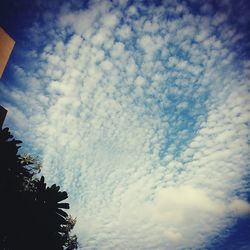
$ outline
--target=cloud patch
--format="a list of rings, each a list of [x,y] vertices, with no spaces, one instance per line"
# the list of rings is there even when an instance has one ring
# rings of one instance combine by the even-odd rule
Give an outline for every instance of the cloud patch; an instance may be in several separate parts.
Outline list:
[[[16,130],[26,138],[31,148],[36,146],[43,156],[44,167],[43,172],[50,183],[56,182],[69,192],[72,212],[77,218],[76,231],[83,247],[87,249],[154,249],[207,248],[209,240],[231,226],[235,217],[248,214],[250,209],[246,199],[248,190],[244,178],[249,172],[248,144],[249,128],[249,64],[247,60],[240,62],[232,49],[239,34],[236,29],[228,24],[226,14],[216,13],[206,3],[202,8],[205,14],[196,16],[186,4],[172,2],[157,6],[152,5],[146,6],[139,2],[129,5],[124,1],[90,1],[86,9],[74,10],[69,4],[62,6],[56,15],[55,26],[49,26],[48,32],[54,39],[47,40],[47,44],[38,55],[39,71],[28,71],[24,78],[18,64],[14,69],[27,89],[4,89],[3,93],[10,99],[4,105],[11,111],[9,115],[9,124],[15,124],[17,113],[22,122],[16,124]],[[225,33],[218,33],[216,29],[223,29]],[[225,40],[225,36],[230,36],[230,40]]]

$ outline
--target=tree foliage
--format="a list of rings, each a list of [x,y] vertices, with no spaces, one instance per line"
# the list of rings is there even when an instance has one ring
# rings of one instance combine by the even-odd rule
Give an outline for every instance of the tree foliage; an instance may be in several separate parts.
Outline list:
[[[50,187],[46,185],[44,177],[38,178],[37,176],[41,169],[41,163],[35,158],[27,154],[22,156],[18,154],[19,146],[22,142],[13,138],[8,128],[0,129],[0,195],[1,199],[0,208],[0,249],[9,250],[61,250],[65,249],[70,250],[77,249],[77,239],[75,235],[71,236],[70,233],[74,226],[75,222],[63,209],[69,209],[69,204],[63,202],[68,196],[66,192],[60,191],[60,187],[55,184]]]

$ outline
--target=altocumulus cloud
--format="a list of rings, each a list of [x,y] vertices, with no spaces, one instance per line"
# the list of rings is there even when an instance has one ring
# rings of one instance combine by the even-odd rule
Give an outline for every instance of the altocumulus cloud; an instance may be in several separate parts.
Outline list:
[[[75,8],[69,4],[62,5],[56,15],[51,9],[44,16],[46,26],[36,23],[33,28],[33,36],[37,39],[37,29],[44,30],[47,45],[31,54],[37,63],[36,70],[24,71],[19,64],[15,66],[16,75],[22,83],[22,88],[5,89],[1,91],[10,99],[4,104],[9,110],[9,121],[16,124],[18,133],[41,151],[44,163],[43,173],[51,183],[58,182],[69,192],[72,212],[77,218],[76,231],[84,249],[204,249],[212,237],[217,236],[232,224],[235,218],[249,214],[250,206],[246,200],[247,184],[244,178],[249,172],[249,82],[250,62],[239,58],[233,47],[243,37],[234,26],[228,24],[230,6],[220,12],[213,10],[213,6],[206,3],[200,6],[202,15],[193,13],[185,2],[165,1],[160,5],[145,5],[139,1],[131,5],[124,1],[89,1],[87,8],[80,8],[80,0],[79,7]]]

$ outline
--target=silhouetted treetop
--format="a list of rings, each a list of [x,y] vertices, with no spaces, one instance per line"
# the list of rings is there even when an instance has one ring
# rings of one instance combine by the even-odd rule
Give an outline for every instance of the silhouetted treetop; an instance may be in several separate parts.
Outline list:
[[[69,197],[65,191],[60,191],[60,187],[54,184],[50,187],[46,185],[44,176],[38,178],[37,175],[41,169],[41,163],[38,159],[27,154],[23,155],[18,155],[18,150],[22,142],[13,138],[8,128],[0,129],[0,190],[1,200],[0,213],[2,217],[0,228],[0,249],[9,250],[61,250],[65,249],[70,250],[77,249],[77,238],[75,235],[71,236],[70,233],[75,224],[75,220],[63,210],[69,209],[69,203],[62,202]]]

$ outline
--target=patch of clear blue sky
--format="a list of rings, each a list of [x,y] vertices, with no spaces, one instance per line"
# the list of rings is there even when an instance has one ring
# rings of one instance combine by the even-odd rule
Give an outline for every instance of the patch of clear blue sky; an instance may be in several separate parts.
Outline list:
[[[44,22],[42,16],[45,11],[48,10],[57,12],[62,2],[58,0],[42,1],[18,0],[20,1],[10,0],[2,0],[0,11],[0,25],[7,30],[10,35],[16,40],[15,48],[9,63],[11,65],[22,65],[25,70],[37,70],[37,66],[34,62],[29,60],[25,53],[30,47],[37,51],[41,51],[47,42],[48,37],[41,34],[39,41],[30,40],[29,34],[32,23],[37,22],[41,24]],[[174,156],[178,157],[178,152],[192,139],[199,127],[197,120],[200,114],[206,114],[206,110],[205,103],[209,95],[208,91],[201,94],[198,99],[192,98],[194,88],[189,95],[176,97],[173,93],[166,93],[165,97],[171,100],[171,105],[163,105],[157,96],[153,96],[156,105],[159,105],[159,111],[162,118],[166,113],[170,114],[170,128],[166,129],[165,133],[166,137],[166,143],[162,146],[160,156],[163,157],[173,142],[178,140],[177,149]],[[231,1],[232,9],[229,20],[230,24],[236,27],[237,29],[245,34],[245,38],[238,43],[233,49],[237,54],[239,58],[250,58],[250,1],[246,0],[240,0],[238,1]],[[235,221],[235,226],[226,233],[223,240],[220,235],[219,237],[211,240],[211,245],[207,249],[229,250],[242,249],[250,249],[250,217],[245,217]],[[10,87],[21,85],[13,75],[13,67],[6,67],[6,71],[0,83]],[[200,14],[200,1],[186,0],[187,5],[191,7],[191,11],[196,14]],[[176,105],[180,100],[188,102],[189,108],[189,112],[176,110]],[[212,0],[208,2],[213,6],[212,13],[217,10],[222,11],[220,1]],[[81,4],[76,1],[72,1],[74,9],[85,8],[88,4],[86,0]],[[187,58],[188,55],[179,49],[178,46],[173,44],[172,49],[177,50],[179,58]],[[180,138],[178,138],[178,133],[183,130],[188,130],[188,136]],[[160,5],[162,1],[149,1],[143,1],[147,5]],[[171,82],[167,87],[175,87],[177,78],[169,78],[168,81]],[[0,102],[7,102],[6,98],[0,90]],[[167,19],[181,18],[174,14],[166,16]],[[182,121],[178,126],[173,126],[177,117]],[[135,41],[128,41],[126,46],[135,46]],[[200,104],[202,108],[196,109],[194,108],[196,103]],[[191,75],[187,75],[186,81],[193,80]],[[202,72],[200,77],[197,81],[198,85],[202,78]],[[218,36],[221,30],[217,30]],[[125,21],[121,19],[121,24]],[[65,37],[66,40],[71,37]],[[130,1],[131,4],[135,1]],[[141,15],[146,14],[141,12]],[[249,184],[249,177],[247,181]],[[250,195],[248,198],[250,202]]]

